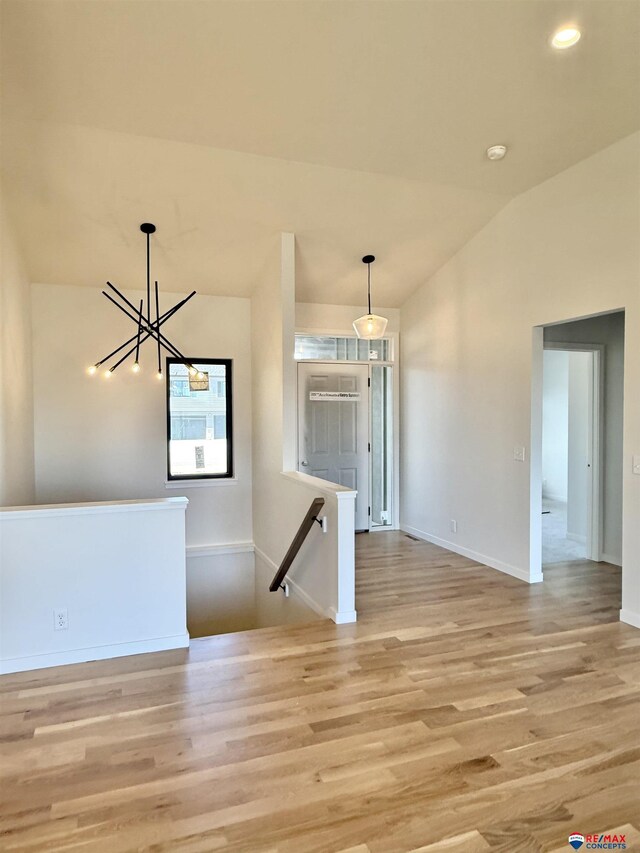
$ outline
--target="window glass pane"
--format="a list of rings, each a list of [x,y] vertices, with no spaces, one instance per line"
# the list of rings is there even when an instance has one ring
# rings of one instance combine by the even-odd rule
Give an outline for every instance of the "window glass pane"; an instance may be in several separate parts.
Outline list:
[[[383,365],[372,365],[371,374],[371,526],[387,526],[392,524],[393,464],[393,443],[392,428],[393,424],[392,407],[393,403],[392,384],[392,367]]]
[[[201,375],[191,375],[184,364],[168,359],[168,372],[169,478],[210,477],[231,477],[231,440],[230,381],[231,361],[219,360],[193,362],[193,366]]]
[[[376,340],[368,341],[369,357],[370,360],[375,360],[384,361],[389,360],[388,356],[389,346],[388,348],[389,341],[386,339]]]
[[[295,350],[294,357],[298,360],[321,360],[367,361],[371,360],[384,361],[390,360],[391,350],[389,339],[384,339],[371,341],[359,339],[354,336],[316,336],[297,334],[295,338]]]

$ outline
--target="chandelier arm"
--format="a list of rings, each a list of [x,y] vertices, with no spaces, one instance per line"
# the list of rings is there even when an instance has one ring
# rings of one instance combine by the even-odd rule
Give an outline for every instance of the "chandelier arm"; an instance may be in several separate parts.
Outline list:
[[[118,288],[114,286],[111,282],[107,281],[107,286],[109,286],[131,310],[137,314],[138,310]],[[165,316],[168,320],[168,315],[169,313],[173,314],[196,294],[196,291],[192,291],[189,295],[163,315],[160,319],[164,321]],[[129,314],[112,298],[104,291],[102,291],[104,295],[117,305],[132,319],[136,322],[138,321]],[[152,328],[154,324],[148,320],[147,323],[148,328]]]
[[[162,324],[172,316],[188,301],[197,293],[193,290],[190,295],[177,304],[160,318],[160,324]],[[137,323],[138,319],[132,315],[109,294],[104,291],[101,292],[128,317]],[[122,293],[109,282],[107,283],[123,300],[134,311],[138,311]],[[167,340],[164,336],[156,330],[154,323],[150,323],[147,327],[155,338],[156,332],[162,340]]]
[[[194,296],[197,294],[195,290],[161,315],[160,320],[161,325],[167,320],[180,308]],[[116,294],[138,315],[138,309],[113,285],[109,282],[106,284],[113,289]],[[101,291],[103,295],[110,299],[115,304],[119,307],[121,307],[111,296],[104,291]],[[137,319],[132,317],[136,323]],[[144,314],[142,320],[145,320]]]
[[[135,359],[135,363],[139,363],[140,339],[142,330],[143,310],[143,300],[140,300],[140,304],[138,326],[137,339]]]
[[[160,316],[159,309],[159,298],[158,283],[159,282],[155,281],[155,295],[156,317],[156,326],[159,331],[159,320]],[[158,330],[157,341],[158,374],[162,375],[161,352],[160,334]]]
[[[188,361],[182,353],[169,339],[162,335],[156,338],[155,330],[155,324],[152,324],[150,334],[166,351],[183,362],[186,367],[190,369],[195,369],[192,363]]]
[[[100,360],[93,366],[98,367],[108,360],[134,341],[137,337],[137,333]],[[161,318],[160,326],[169,319],[191,296],[195,294],[195,290],[192,294],[180,303],[167,311]],[[119,308],[122,310],[121,306],[106,293],[102,291],[103,295],[107,297],[111,301]]]
[[[172,356],[176,357],[182,361],[187,368],[194,369],[192,364],[186,360],[185,356],[167,339],[160,341],[156,336],[155,324],[152,324],[149,330],[145,330],[144,336],[140,340],[140,345],[150,338],[158,340],[158,347],[162,346]],[[112,374],[136,349],[137,345],[134,345],[109,369]],[[122,349],[126,344],[124,345],[118,349]]]
[[[372,314],[371,307],[371,264],[370,262],[367,264],[368,268],[368,314],[370,315]]]
[[[109,373],[112,373],[136,350],[136,346],[134,345],[127,351],[125,353],[113,366],[109,368]],[[140,339],[142,344],[149,337],[148,333],[144,338]]]
[[[114,350],[100,360],[95,362],[94,366],[98,367],[122,350],[122,349],[130,344],[137,339],[137,333]]]
[[[189,367],[193,367],[174,345],[166,338],[157,331],[156,324],[153,324],[145,329],[144,334],[139,343],[142,344],[151,337],[155,340],[159,340],[161,344],[170,354],[179,358]],[[114,366],[111,370],[115,370],[136,348],[134,344],[127,352]],[[106,297],[127,316],[133,319],[129,313],[111,297],[105,293]],[[126,342],[111,354],[114,355],[134,340],[138,336],[134,336]],[[162,323],[167,320],[179,309],[176,305]],[[105,361],[112,356],[108,356],[102,361]],[[98,362],[98,366],[103,362]]]
[[[179,359],[187,368],[194,369],[191,363],[169,339],[159,333],[154,322],[145,331],[144,337],[140,341],[141,345],[151,337],[158,342],[158,348],[162,345],[169,354]],[[114,366],[110,369],[111,373],[124,362],[136,348],[134,344],[122,357]],[[118,308],[129,317],[133,319],[127,310],[120,305],[106,293],[104,295]],[[165,322],[171,316],[182,306],[179,304],[174,306],[165,318],[160,322]],[[116,350],[117,353],[122,349],[136,337],[134,336]],[[98,365],[103,363],[98,361]],[[106,357],[103,361],[107,361]]]

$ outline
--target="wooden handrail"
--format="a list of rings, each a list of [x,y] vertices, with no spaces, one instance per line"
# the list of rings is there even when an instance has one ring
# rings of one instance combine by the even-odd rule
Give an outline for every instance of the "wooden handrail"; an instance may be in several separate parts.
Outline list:
[[[269,590],[272,592],[279,590],[282,586],[283,581],[302,545],[312,527],[314,522],[321,524],[318,518],[318,514],[324,505],[325,502],[323,498],[315,498],[311,504],[305,516],[270,585]]]

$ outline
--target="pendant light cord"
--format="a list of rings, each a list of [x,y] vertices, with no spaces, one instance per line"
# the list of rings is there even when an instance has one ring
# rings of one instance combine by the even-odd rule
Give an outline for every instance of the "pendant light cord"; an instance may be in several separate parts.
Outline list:
[[[368,314],[370,315],[372,314],[371,307],[371,265],[370,261],[367,265],[368,269]]]
[[[147,325],[150,326],[150,235],[148,232],[146,235],[147,249]]]

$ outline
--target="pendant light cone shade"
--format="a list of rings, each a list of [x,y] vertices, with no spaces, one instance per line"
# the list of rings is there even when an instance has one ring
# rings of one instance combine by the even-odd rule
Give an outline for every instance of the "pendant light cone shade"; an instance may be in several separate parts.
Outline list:
[[[375,339],[379,339],[383,337],[387,326],[388,320],[381,316],[373,314],[367,314],[357,319],[353,322],[353,326],[358,338],[371,340]]]
[[[367,255],[362,258],[363,263],[367,264],[368,300],[368,313],[353,322],[353,327],[359,339],[371,340],[383,338],[387,326],[388,320],[381,316],[373,314],[371,310],[371,265],[375,260],[374,255]]]

